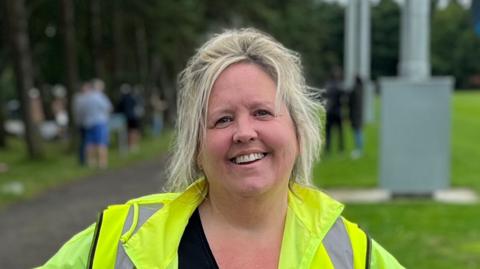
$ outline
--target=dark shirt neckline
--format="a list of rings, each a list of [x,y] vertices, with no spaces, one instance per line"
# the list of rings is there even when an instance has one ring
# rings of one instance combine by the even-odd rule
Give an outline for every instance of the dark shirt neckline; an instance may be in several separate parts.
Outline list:
[[[191,216],[182,236],[178,250],[179,269],[189,269],[193,268],[198,269],[218,269],[218,266],[208,243],[201,221],[198,209],[198,207]]]

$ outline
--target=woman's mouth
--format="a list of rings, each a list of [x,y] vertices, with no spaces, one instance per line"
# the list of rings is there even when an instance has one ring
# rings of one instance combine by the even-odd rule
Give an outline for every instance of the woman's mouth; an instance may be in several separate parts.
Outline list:
[[[260,160],[264,158],[267,154],[268,153],[249,153],[251,154],[240,155],[229,160],[232,162],[239,165],[252,163],[258,160]]]

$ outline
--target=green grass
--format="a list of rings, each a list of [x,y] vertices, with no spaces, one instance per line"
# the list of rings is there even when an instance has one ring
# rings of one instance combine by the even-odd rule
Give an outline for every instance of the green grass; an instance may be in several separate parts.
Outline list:
[[[480,91],[474,92],[461,92],[455,94],[453,105],[452,130],[452,182],[454,186],[467,186],[473,188],[480,194],[480,104]]]
[[[434,268],[438,269],[465,268],[480,268],[480,204],[468,205],[453,205],[417,200],[402,200],[376,204],[348,204],[344,215],[351,220],[360,224],[374,238],[393,254],[406,268]],[[468,187],[480,194],[480,91],[456,92],[452,99],[451,182],[454,187]],[[316,184],[322,188],[337,187],[356,187],[360,188],[377,186],[378,176],[378,124],[372,124],[365,129],[366,145],[365,156],[358,160],[352,161],[348,155],[335,153],[329,156],[325,156],[320,163],[316,165],[314,172]],[[351,141],[351,136],[345,137]],[[348,147],[352,148],[350,141]]]
[[[8,171],[0,174],[0,206],[31,197],[47,190],[52,187],[72,181],[77,180],[85,176],[95,174],[103,171],[79,166],[76,157],[75,153],[65,154],[66,145],[59,142],[53,142],[45,143],[46,155],[42,160],[27,160],[23,141],[16,139],[8,139],[9,146],[7,150],[0,150],[0,162],[8,164]],[[170,131],[157,138],[148,137],[142,140],[139,152],[124,154],[120,154],[115,147],[111,147],[110,152],[109,169],[115,169],[135,162],[140,160],[151,159],[167,151],[171,135]],[[1,191],[2,187],[13,182],[17,182],[21,184],[24,191],[19,194]]]
[[[349,128],[344,131],[344,140],[346,149],[342,154],[336,151],[337,148],[336,137],[333,137],[332,145],[332,154],[328,155],[324,154],[322,155],[320,163],[314,166],[314,177],[315,183],[323,188],[336,187],[371,187],[376,186],[377,170],[376,165],[378,153],[377,149],[378,141],[378,124],[373,124],[364,129],[365,149],[364,155],[358,160],[352,161],[350,157],[350,153],[348,149],[353,149],[353,138]]]
[[[345,213],[346,217],[358,223],[376,240],[392,253],[402,264],[408,268],[479,268],[480,262],[480,223],[478,215],[480,211],[480,205],[448,205],[431,202],[413,202],[403,201],[372,205],[348,205]]]

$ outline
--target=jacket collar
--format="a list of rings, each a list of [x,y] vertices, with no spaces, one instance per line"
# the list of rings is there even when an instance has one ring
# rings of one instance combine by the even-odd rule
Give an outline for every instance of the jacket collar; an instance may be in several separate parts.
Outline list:
[[[122,245],[126,252],[135,265],[139,268],[168,268],[168,266],[176,257],[179,243],[189,219],[193,212],[200,204],[204,198],[204,191],[206,187],[206,182],[202,179],[195,182],[187,188],[188,189],[170,202],[164,204],[163,208],[152,215],[132,237]]]
[[[340,215],[343,209],[343,205],[316,189],[297,184],[293,184],[289,193],[288,202],[289,206],[286,219],[280,257],[279,266],[280,269],[289,268],[309,268],[326,234]]]
[[[176,264],[177,260],[177,250],[184,230],[190,217],[203,200],[205,196],[206,180],[200,179],[195,182],[171,202],[165,204],[163,208],[157,212],[128,240],[123,245],[126,252],[138,268],[169,268],[169,265]],[[316,248],[335,221],[340,215],[344,206],[318,190],[294,183],[288,197],[289,204],[282,248],[281,257],[293,254],[291,249],[296,249],[298,259],[304,256],[304,252],[310,248]],[[280,261],[282,265],[299,264],[295,259],[289,259],[289,263]],[[284,250],[291,253],[284,254]]]
[[[344,208],[344,205],[317,189],[311,187],[307,187],[299,184],[294,184],[291,191],[289,193],[289,208],[294,212],[296,217],[301,221],[305,228],[314,234],[319,234],[319,236],[323,237],[336,220],[341,214]]]

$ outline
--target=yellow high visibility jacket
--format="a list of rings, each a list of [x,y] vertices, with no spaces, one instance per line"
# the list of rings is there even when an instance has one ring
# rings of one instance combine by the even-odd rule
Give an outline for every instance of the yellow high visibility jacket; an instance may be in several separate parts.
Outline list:
[[[184,193],[168,193],[151,195],[132,200],[122,205],[113,205],[104,210],[97,223],[92,225],[72,238],[44,265],[38,268],[70,268],[121,269],[127,268],[150,269],[171,269],[178,268],[178,247],[185,228],[191,215],[204,199],[205,180],[200,180],[192,184]],[[294,184],[288,198],[288,208],[280,256],[279,268],[284,269],[330,268],[343,269],[358,268],[386,269],[404,268],[385,250],[356,225],[340,216],[344,206],[318,190]]]

